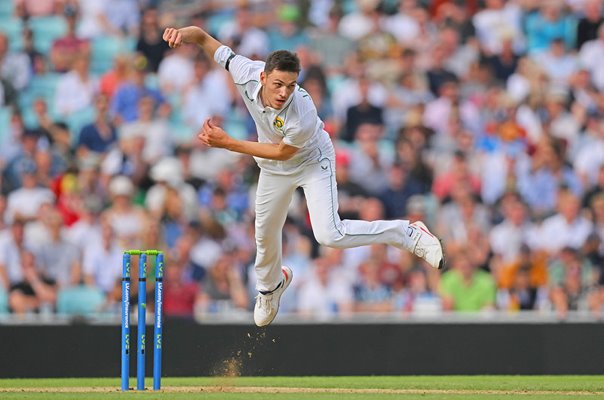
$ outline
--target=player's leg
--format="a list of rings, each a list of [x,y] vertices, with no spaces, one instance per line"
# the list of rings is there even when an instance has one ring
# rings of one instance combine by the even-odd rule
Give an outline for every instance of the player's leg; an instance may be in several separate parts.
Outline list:
[[[337,187],[335,177],[335,162],[326,158],[318,164],[309,166],[303,179],[303,187],[305,194],[315,237],[320,244],[331,247],[347,248],[379,243],[387,244],[410,251],[424,259],[435,268],[441,268],[444,262],[440,241],[435,236],[431,234],[423,223],[419,222],[411,224],[406,220],[382,220],[374,221],[352,220],[340,220],[338,213],[338,204]]]
[[[256,212],[255,227],[256,244],[257,250],[255,265],[257,280],[256,287],[259,293],[256,299],[256,305],[254,311],[254,321],[259,326],[269,325],[275,317],[278,311],[280,296],[290,283],[293,277],[290,269],[281,265],[282,257],[282,230],[293,194],[297,187],[291,177],[268,174],[261,170],[257,189],[255,207]]]

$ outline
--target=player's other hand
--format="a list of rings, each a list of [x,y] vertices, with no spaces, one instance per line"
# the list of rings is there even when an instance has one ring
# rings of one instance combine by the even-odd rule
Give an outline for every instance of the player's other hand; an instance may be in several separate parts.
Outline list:
[[[225,131],[219,126],[214,124],[211,119],[206,119],[198,135],[198,139],[208,146],[212,147],[223,148],[227,148],[228,144],[231,139]]]
[[[167,42],[171,48],[178,48],[183,42],[183,36],[179,29],[173,28],[166,28],[163,35],[163,40]]]

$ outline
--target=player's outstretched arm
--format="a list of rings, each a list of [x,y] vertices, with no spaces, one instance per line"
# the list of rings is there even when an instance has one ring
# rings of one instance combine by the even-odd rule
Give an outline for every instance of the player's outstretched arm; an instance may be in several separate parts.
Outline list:
[[[176,48],[184,43],[195,44],[202,48],[207,57],[212,60],[214,59],[214,54],[219,47],[223,44],[200,28],[195,26],[189,26],[178,29],[176,28],[166,28],[163,35],[163,40],[167,42],[171,48]]]

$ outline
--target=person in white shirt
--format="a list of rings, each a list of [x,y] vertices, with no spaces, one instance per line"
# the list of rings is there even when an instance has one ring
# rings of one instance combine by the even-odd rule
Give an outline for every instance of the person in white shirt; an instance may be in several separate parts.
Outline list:
[[[411,224],[406,220],[381,221],[339,220],[335,173],[335,151],[312,100],[306,91],[297,85],[301,64],[296,54],[285,50],[277,50],[269,55],[266,62],[254,61],[236,54],[199,27],[191,26],[181,29],[167,28],[162,38],[173,48],[188,43],[196,43],[211,58],[230,72],[238,91],[256,124],[258,142],[234,139],[208,118],[205,122],[197,138],[207,145],[253,156],[261,170],[257,188],[255,208],[256,213],[255,230],[257,251],[255,264],[258,294],[254,311],[254,320],[257,326],[269,325],[276,317],[281,296],[292,280],[292,270],[282,266],[282,229],[288,212],[289,205],[298,186],[304,190],[315,238],[320,244],[331,247],[346,248],[379,243],[389,244],[412,252],[426,260],[432,267],[441,268],[444,264],[441,242],[419,221]]]
[[[85,56],[79,56],[74,61],[73,68],[59,78],[55,95],[55,105],[56,111],[60,116],[65,117],[84,110],[92,105],[99,88],[97,79],[89,74],[89,70],[90,60]]]

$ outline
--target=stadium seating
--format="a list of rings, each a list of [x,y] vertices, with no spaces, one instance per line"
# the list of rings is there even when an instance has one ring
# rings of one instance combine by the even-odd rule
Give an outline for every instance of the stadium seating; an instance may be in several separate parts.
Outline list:
[[[34,48],[43,54],[49,54],[53,41],[67,34],[67,25],[65,19],[61,16],[49,16],[45,17],[32,17],[28,22],[29,27],[32,29],[34,36]]]
[[[11,117],[11,112],[10,108],[6,107],[0,107],[0,143],[4,143],[4,141],[9,132],[10,121]]]
[[[90,316],[96,313],[98,313],[105,299],[104,295],[98,288],[83,285],[62,289],[58,292],[57,299],[57,314],[75,316]]]
[[[0,315],[5,314],[8,312],[8,297],[5,291],[0,286]]]
[[[4,0],[6,1],[0,1],[0,19],[4,19],[12,17],[14,14],[14,1],[8,1]]]
[[[79,136],[81,129],[85,126],[95,121],[96,113],[96,109],[93,107],[88,107],[84,109],[73,113],[68,116],[64,118],[64,122],[66,122],[70,130],[71,134],[72,142],[75,143]]]
[[[193,128],[182,122],[171,122],[170,124],[171,136],[175,144],[181,143],[185,143],[190,141],[194,138],[195,134],[195,130]]]
[[[0,14],[0,31],[7,35],[9,42],[9,48],[12,50],[20,50],[23,45],[22,35],[23,23],[20,19],[12,17],[5,17]]]
[[[49,73],[42,75],[35,75],[26,90],[22,91],[19,95],[19,107],[23,114],[27,128],[32,128],[31,124],[35,123],[36,119],[31,119],[36,117],[32,110],[33,102],[38,98],[42,98],[46,101],[48,109],[50,115],[54,117],[56,116],[54,104],[55,92],[60,74],[54,73]]]
[[[136,41],[132,38],[125,39],[111,36],[103,36],[93,39],[91,47],[91,72],[96,75],[101,75],[111,69],[115,56],[123,52],[129,52],[133,51],[136,45]]]

